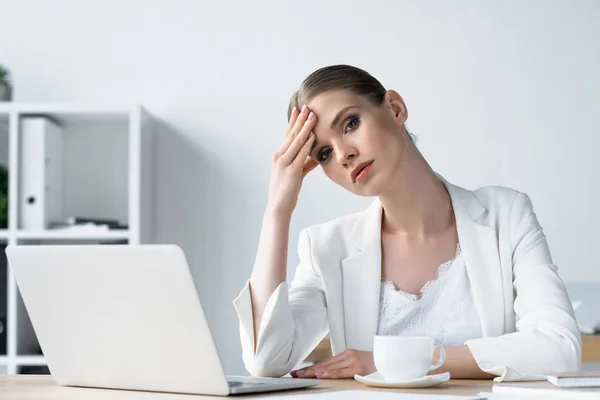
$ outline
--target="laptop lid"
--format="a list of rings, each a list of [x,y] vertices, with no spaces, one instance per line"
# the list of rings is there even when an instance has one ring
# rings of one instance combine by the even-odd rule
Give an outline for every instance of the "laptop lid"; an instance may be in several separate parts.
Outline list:
[[[6,254],[52,376],[59,385],[95,387],[203,394],[228,395],[229,388],[183,252],[177,245],[20,245],[7,247]]]

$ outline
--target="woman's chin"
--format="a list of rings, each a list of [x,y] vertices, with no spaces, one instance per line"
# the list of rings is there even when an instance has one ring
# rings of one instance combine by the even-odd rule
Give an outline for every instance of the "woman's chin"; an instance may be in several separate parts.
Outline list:
[[[365,182],[365,184],[358,186],[354,186],[350,191],[355,194],[359,196],[366,197],[374,197],[378,196],[383,192],[383,188],[375,182]]]

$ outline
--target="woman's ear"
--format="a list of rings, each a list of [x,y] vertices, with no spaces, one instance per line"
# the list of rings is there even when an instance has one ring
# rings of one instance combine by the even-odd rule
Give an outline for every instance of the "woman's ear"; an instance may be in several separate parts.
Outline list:
[[[393,111],[395,120],[400,124],[404,124],[408,118],[407,108],[402,98],[396,91],[392,90],[388,90],[385,95],[384,101],[391,109]]]

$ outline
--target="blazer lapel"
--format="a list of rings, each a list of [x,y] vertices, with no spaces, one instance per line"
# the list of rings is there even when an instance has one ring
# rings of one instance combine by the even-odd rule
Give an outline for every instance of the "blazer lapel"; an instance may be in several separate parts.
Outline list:
[[[504,333],[504,297],[502,287],[502,279],[497,234],[493,228],[485,224],[485,218],[487,214],[487,210],[472,192],[453,185],[441,178],[449,192],[453,204],[459,240],[468,274],[471,284],[476,307],[480,318],[483,337],[497,336]]]
[[[373,351],[373,338],[377,333],[381,276],[381,205],[378,198],[359,218],[351,230],[348,238],[350,245],[349,256],[342,260],[342,288],[346,349]],[[472,192],[451,184],[438,175],[446,187],[450,195],[455,215],[459,240],[472,289],[476,308],[480,318],[483,337],[498,336],[504,333],[505,324],[504,315],[504,300],[497,234],[494,229],[486,224],[487,210]]]
[[[373,348],[373,339],[377,331],[381,274],[381,205],[377,199],[359,218],[350,232],[349,241],[353,249],[353,254],[342,260],[343,303],[344,309],[344,320],[346,339],[346,349],[355,349],[370,352]]]

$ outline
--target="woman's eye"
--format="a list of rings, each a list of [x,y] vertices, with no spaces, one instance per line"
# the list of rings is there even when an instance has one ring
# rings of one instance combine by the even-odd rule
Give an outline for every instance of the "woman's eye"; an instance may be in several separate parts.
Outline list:
[[[357,117],[351,117],[346,124],[344,128],[344,132],[346,133],[350,131],[351,130],[353,130],[358,126],[359,122],[359,118]]]
[[[332,149],[327,149],[320,154],[319,158],[319,162],[323,162],[327,161],[327,160],[331,154]]]

